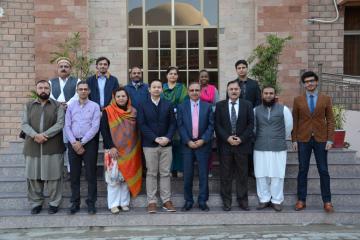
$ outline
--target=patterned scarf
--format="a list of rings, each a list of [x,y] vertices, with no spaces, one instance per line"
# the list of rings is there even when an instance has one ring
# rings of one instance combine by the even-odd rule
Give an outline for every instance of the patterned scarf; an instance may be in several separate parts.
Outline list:
[[[141,144],[139,132],[136,126],[136,109],[131,106],[131,102],[129,99],[126,111],[118,107],[115,100],[113,99],[110,105],[105,108],[108,117],[108,121],[113,142],[117,149],[118,150],[119,156],[117,160],[119,169],[128,185],[130,191],[133,197],[137,196],[141,190],[142,180],[142,161]]]

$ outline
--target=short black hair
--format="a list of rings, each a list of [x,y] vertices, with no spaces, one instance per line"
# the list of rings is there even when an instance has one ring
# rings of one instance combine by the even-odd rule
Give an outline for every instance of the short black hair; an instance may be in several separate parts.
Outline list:
[[[105,60],[106,60],[109,66],[110,66],[110,60],[106,57],[102,56],[96,59],[96,64],[97,66],[99,62]]]
[[[203,69],[199,71],[199,75],[204,72],[208,74],[210,73],[205,69]]]
[[[87,84],[89,86],[87,81],[83,80],[79,81],[76,85],[76,87],[77,89],[79,85],[83,84]]]
[[[238,84],[239,88],[240,86],[240,84],[238,80],[236,78],[235,80],[229,81],[227,84],[227,88],[228,88],[230,84],[234,84],[234,83]]]
[[[246,66],[246,68],[248,68],[248,64],[246,60],[242,59],[238,60],[235,64],[235,69],[236,69],[238,65],[242,64]]]
[[[174,66],[170,66],[170,68],[169,66],[166,72],[167,75],[171,70],[176,70],[177,74],[179,74],[179,72],[178,68]]]
[[[136,66],[132,66],[130,69],[130,74],[133,70],[133,69],[137,68],[141,70],[143,69],[139,66],[135,65]]]
[[[162,81],[159,79],[154,79],[150,82],[149,87],[150,88],[151,87],[153,82],[160,82],[162,87]]]
[[[190,83],[189,81],[188,88],[192,85],[195,84],[201,85],[200,84],[198,81],[191,81]]]
[[[307,71],[303,73],[301,77],[302,84],[303,83],[305,83],[305,79],[310,77],[314,77],[317,82],[319,80],[317,74],[312,71]]]
[[[50,88],[50,84],[48,80],[46,80],[40,79],[42,80],[38,80],[35,84],[36,87],[39,83],[47,83],[49,86]]]

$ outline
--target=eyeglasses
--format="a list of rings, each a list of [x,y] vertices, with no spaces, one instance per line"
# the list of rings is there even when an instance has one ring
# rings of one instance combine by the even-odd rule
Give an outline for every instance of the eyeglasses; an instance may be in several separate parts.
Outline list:
[[[78,91],[88,91],[88,88],[78,88]]]
[[[60,65],[59,68],[63,68],[67,69],[71,67],[67,65]]]
[[[308,80],[304,81],[304,84],[308,84],[311,83],[311,84],[316,82],[316,80],[314,79],[310,79],[312,80]]]
[[[200,92],[200,89],[190,89],[189,92]]]

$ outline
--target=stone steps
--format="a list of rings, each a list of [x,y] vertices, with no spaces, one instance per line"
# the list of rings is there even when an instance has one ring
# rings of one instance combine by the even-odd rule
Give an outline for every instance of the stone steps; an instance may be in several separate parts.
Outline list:
[[[159,209],[158,213],[154,214],[148,214],[144,208],[134,208],[129,212],[122,212],[118,215],[113,215],[106,209],[98,209],[97,215],[88,215],[85,209],[74,215],[69,215],[65,209],[61,209],[57,214],[53,215],[47,214],[46,209],[36,216],[30,215],[29,210],[19,210],[1,211],[0,216],[0,228],[4,229],[15,228],[38,228],[61,227],[110,227],[125,226],[123,227],[150,226],[180,226],[225,225],[277,225],[282,224],[286,225],[290,224],[295,225],[322,224],[360,224],[360,210],[347,207],[337,207],[334,214],[327,214],[320,208],[312,208],[308,207],[306,210],[299,212],[294,211],[292,207],[285,207],[281,213],[276,212],[271,209],[260,211],[253,210],[248,212],[241,211],[235,206],[231,212],[223,212],[220,208],[211,208],[209,212],[202,212],[197,209],[193,209],[188,212],[167,213]]]
[[[29,210],[30,208],[27,198],[26,193],[6,193],[6,195],[0,192],[0,212],[8,210]],[[360,194],[344,192],[337,194],[332,194],[332,201],[335,207],[352,207],[355,209],[359,209],[360,198]],[[313,207],[322,208],[322,202],[320,193],[308,194],[307,199],[307,205]],[[131,206],[134,207],[143,208],[147,207],[146,194],[139,194],[136,198],[131,200]],[[221,207],[222,205],[220,194],[210,194],[208,203],[209,207]],[[107,208],[107,192],[98,192],[98,196],[96,206],[100,208]],[[172,200],[174,204],[179,210],[184,205],[184,199],[183,194],[175,193],[177,194],[172,194]],[[293,207],[296,201],[296,194],[289,194],[285,193],[283,205]],[[258,203],[258,199],[255,193],[249,193],[249,205],[254,209]],[[64,193],[62,204],[61,202],[60,208],[68,208],[70,205],[70,195]],[[82,207],[86,206],[85,202],[86,196],[82,194],[81,197]],[[237,206],[236,196],[233,194],[233,206]],[[45,208],[48,204],[48,199],[46,196],[44,206]],[[194,197],[194,201],[197,202],[197,196],[195,193]]]

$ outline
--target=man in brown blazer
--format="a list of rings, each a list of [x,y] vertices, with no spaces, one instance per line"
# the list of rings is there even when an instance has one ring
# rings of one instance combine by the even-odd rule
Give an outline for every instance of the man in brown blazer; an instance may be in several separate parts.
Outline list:
[[[331,201],[330,182],[330,178],[328,170],[327,155],[328,150],[332,147],[333,136],[334,132],[334,120],[332,108],[331,98],[320,93],[317,88],[319,82],[318,77],[312,70],[304,73],[301,77],[302,82],[306,90],[306,93],[294,99],[293,108],[293,130],[292,134],[293,150],[298,151],[299,165],[299,171],[297,179],[297,194],[298,200],[295,206],[295,210],[299,211],[306,208],[307,183],[307,176],[309,168],[311,154],[313,150],[314,153],[320,178],[321,193],[325,212],[330,213],[334,211]]]

